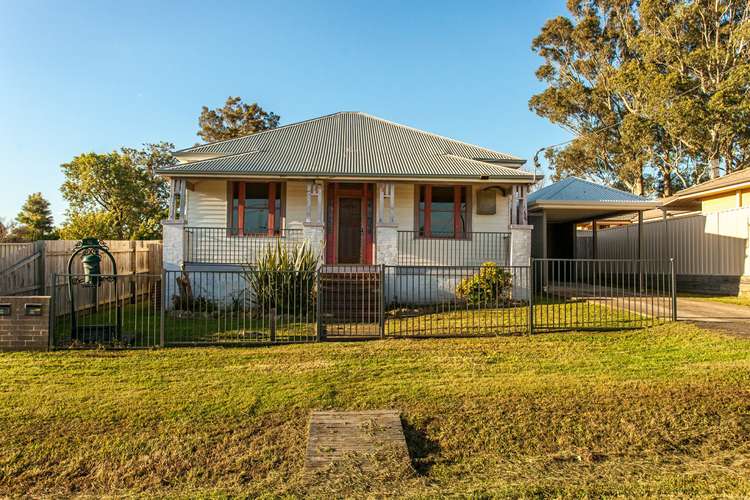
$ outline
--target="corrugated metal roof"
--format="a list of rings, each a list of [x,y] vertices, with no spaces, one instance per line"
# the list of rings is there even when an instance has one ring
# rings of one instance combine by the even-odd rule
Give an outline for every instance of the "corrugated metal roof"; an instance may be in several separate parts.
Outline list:
[[[395,154],[419,154],[423,155],[450,154],[466,158],[496,160],[514,162],[524,162],[520,158],[402,125],[360,112],[341,112],[292,124],[234,139],[206,144],[184,149],[175,153],[213,153],[233,154],[257,150],[266,150],[279,151],[291,148],[297,150],[357,152],[389,152]]]
[[[572,201],[583,202],[618,203],[635,203],[654,204],[654,201],[623,191],[603,185],[598,184],[576,177],[571,177],[545,187],[530,194],[527,203],[532,204],[536,202],[550,201],[565,202]]]
[[[448,154],[423,154],[401,155],[390,154],[389,150],[364,152],[357,151],[299,150],[291,148],[283,151],[254,151],[181,164],[159,172],[166,174],[227,174],[295,176],[365,177],[369,178],[382,177],[402,177],[406,178],[425,177],[506,179],[531,182],[534,178],[533,174],[519,169],[470,159]]]
[[[750,169],[745,169],[703,182],[677,192],[674,196],[678,198],[685,196],[712,190],[730,187],[736,184],[745,183],[750,181]]]

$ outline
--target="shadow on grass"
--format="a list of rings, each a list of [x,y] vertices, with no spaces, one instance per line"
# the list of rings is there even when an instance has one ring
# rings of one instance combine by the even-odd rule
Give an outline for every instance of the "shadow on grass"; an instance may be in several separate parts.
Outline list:
[[[402,424],[409,454],[412,464],[418,475],[423,476],[428,475],[435,462],[436,457],[440,450],[438,442],[429,438],[425,431],[416,427],[402,417]]]

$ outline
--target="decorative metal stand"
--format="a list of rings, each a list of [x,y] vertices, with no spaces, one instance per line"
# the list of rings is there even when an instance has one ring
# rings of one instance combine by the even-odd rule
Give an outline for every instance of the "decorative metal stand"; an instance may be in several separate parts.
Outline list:
[[[83,340],[81,333],[85,334],[85,341],[95,341],[99,343],[114,342],[120,340],[122,329],[122,315],[121,306],[117,291],[117,268],[115,260],[106,245],[95,238],[84,238],[76,246],[68,261],[67,267],[68,281],[68,290],[71,314],[71,340]],[[103,282],[112,282],[115,290],[115,324],[87,325],[81,329],[77,321],[74,285],[78,285],[82,287],[92,289],[94,296],[94,308],[98,311],[98,289]],[[100,251],[108,256],[112,265],[112,275],[101,275],[101,260]],[[84,272],[83,276],[73,274],[72,268],[75,257],[82,254],[81,260]]]

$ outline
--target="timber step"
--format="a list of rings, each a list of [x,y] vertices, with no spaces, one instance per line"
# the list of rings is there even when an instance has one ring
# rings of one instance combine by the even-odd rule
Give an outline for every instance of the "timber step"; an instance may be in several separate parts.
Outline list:
[[[320,279],[321,313],[326,323],[361,323],[378,322],[380,313],[381,288],[380,275],[375,272],[358,272],[354,273],[334,272],[322,273]]]

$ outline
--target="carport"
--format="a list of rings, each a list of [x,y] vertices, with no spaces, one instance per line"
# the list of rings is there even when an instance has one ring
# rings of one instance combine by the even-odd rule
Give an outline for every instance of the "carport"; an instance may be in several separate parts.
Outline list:
[[[641,259],[643,211],[660,207],[660,201],[647,199],[624,191],[598,184],[576,177],[571,177],[545,187],[529,195],[528,200],[529,221],[534,227],[532,234],[532,257],[537,258],[568,259],[577,259],[577,225],[590,222],[592,226],[592,257],[597,260],[597,222],[628,214],[637,214],[638,223],[637,240],[637,260]]]

